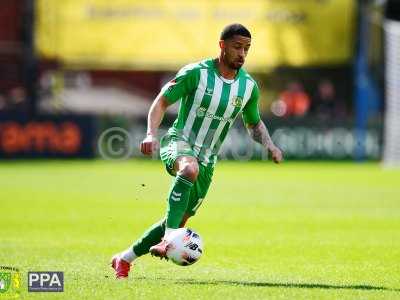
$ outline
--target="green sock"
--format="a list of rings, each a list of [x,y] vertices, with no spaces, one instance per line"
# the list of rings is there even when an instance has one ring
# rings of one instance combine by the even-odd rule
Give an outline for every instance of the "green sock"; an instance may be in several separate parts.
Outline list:
[[[167,228],[179,228],[180,223],[181,223],[188,204],[190,193],[191,188],[193,187],[193,183],[187,179],[179,175],[175,179],[173,186],[171,188],[168,199],[168,206],[166,220],[166,224]]]
[[[141,256],[148,253],[151,246],[158,244],[161,240],[164,235],[165,231],[165,219],[162,219],[162,220],[152,225],[133,245],[133,250],[137,257]]]

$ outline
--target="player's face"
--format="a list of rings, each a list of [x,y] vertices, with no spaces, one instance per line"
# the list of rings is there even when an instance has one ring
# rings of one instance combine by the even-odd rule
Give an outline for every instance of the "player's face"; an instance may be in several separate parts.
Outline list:
[[[229,39],[224,41],[220,41],[220,45],[222,53],[222,57],[225,64],[230,68],[236,70],[240,69],[244,63],[249,49],[251,44],[251,39],[240,35],[236,35]]]

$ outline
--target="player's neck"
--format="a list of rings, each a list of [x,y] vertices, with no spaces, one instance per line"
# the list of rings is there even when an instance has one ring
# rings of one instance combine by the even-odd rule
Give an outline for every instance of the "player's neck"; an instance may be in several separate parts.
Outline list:
[[[219,73],[220,73],[220,75],[226,79],[231,80],[235,78],[238,71],[238,70],[228,67],[223,61],[221,57],[219,57],[215,59],[215,63]]]

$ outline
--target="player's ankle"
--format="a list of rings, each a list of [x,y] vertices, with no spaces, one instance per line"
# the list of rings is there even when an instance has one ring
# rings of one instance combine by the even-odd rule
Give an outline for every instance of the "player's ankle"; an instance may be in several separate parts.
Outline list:
[[[119,258],[129,263],[132,263],[137,257],[137,256],[133,250],[132,246],[131,248],[130,246],[129,248],[120,253]]]
[[[168,226],[165,230],[164,238],[163,239],[169,238],[167,237],[171,235],[171,233],[172,233],[178,229],[179,228],[168,228]]]

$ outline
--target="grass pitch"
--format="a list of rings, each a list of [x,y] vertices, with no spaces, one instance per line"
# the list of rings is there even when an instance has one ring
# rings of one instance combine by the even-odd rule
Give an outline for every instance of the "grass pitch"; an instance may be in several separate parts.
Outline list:
[[[382,170],[378,164],[326,163],[300,163],[286,162],[281,165],[256,162],[221,162],[217,165],[212,186],[196,217],[189,221],[188,226],[197,230],[205,242],[204,255],[198,263],[189,267],[181,267],[146,256],[137,260],[128,281],[116,281],[108,263],[112,254],[124,249],[150,225],[164,214],[167,193],[171,180],[159,162],[134,160],[128,162],[82,161],[0,162],[0,265],[19,268],[23,277],[20,298],[25,299],[320,299],[400,299],[400,171]],[[64,293],[27,293],[27,275],[28,271],[64,271],[65,289]],[[12,294],[0,294],[0,299],[10,298]]]

